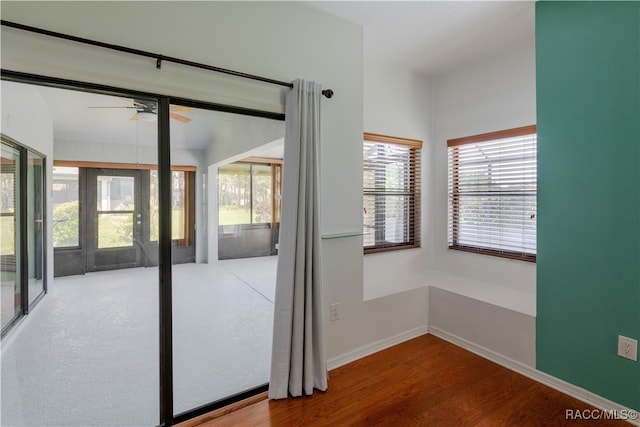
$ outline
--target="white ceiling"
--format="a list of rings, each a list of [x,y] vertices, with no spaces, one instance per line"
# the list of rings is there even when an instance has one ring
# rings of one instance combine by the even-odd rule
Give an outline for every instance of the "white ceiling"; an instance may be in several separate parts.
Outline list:
[[[364,59],[391,63],[408,68],[422,74],[433,75],[475,61],[534,39],[535,2],[527,0],[512,1],[312,1],[306,2],[311,6],[359,25],[363,27]]]

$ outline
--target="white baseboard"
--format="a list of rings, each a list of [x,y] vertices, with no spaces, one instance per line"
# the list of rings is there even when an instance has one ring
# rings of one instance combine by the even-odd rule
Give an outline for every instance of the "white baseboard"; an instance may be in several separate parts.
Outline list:
[[[329,371],[357,360],[385,349],[425,334],[428,332],[428,326],[424,325],[404,332],[391,337],[380,340],[366,345],[344,354],[332,358],[327,361],[327,367]]]
[[[430,326],[428,332],[433,335],[443,339],[500,365],[579,400],[604,411],[614,410],[618,413],[626,413],[637,414],[638,412],[614,402],[574,385],[545,373],[515,360],[509,358],[465,339],[449,333],[437,327]],[[633,425],[640,426],[640,419],[633,420],[627,419],[626,421]]]

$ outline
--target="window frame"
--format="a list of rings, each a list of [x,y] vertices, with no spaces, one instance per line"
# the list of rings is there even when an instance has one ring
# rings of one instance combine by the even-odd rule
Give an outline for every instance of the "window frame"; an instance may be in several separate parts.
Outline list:
[[[410,204],[413,203],[413,208],[409,213],[409,219],[407,227],[408,232],[411,236],[404,242],[391,245],[384,245],[376,244],[372,246],[364,246],[364,239],[363,242],[363,253],[366,254],[421,248],[421,164],[422,160],[421,155],[421,150],[423,145],[423,141],[419,140],[365,132],[363,135],[363,175],[364,173],[364,152],[365,142],[396,145],[408,148],[410,151],[410,158],[408,167],[410,176],[406,192],[410,198]],[[383,192],[379,191],[364,189],[364,178],[363,181],[363,220],[366,213],[366,208],[364,205],[364,197],[368,195],[381,196]],[[363,221],[363,236],[364,234],[364,223]]]
[[[248,157],[225,165],[218,168],[218,176],[220,175],[220,171],[224,166],[235,165],[249,165],[249,198],[250,202],[249,219],[249,223],[229,224],[220,224],[220,219],[218,216],[218,227],[223,225],[234,226],[240,226],[248,228],[253,227],[265,227],[269,226],[273,228],[280,223],[281,205],[281,189],[282,181],[283,159],[260,157]],[[254,222],[254,204],[255,200],[254,191],[254,173],[253,166],[267,166],[270,168],[271,214],[271,220],[264,222]],[[218,198],[218,213],[220,208],[220,202]],[[219,185],[219,179],[217,192],[220,192]]]
[[[448,163],[447,171],[448,183],[448,199],[447,231],[448,249],[506,258],[519,260],[536,263],[537,249],[536,247],[536,253],[470,245],[459,244],[455,230],[459,230],[460,227],[453,224],[454,222],[459,225],[460,214],[456,214],[456,206],[459,202],[460,196],[455,190],[458,179]],[[449,159],[451,149],[466,145],[497,141],[503,139],[521,137],[526,137],[532,135],[536,135],[536,158],[537,156],[537,129],[535,124],[526,126],[447,140],[447,158]],[[536,218],[537,212],[537,208],[533,218]],[[535,195],[537,196],[537,186],[536,184]],[[537,184],[537,170],[536,172],[536,182]]]

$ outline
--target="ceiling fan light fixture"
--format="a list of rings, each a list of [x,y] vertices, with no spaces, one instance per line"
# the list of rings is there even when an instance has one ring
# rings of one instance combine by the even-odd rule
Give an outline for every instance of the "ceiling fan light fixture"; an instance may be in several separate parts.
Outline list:
[[[157,115],[151,112],[148,112],[144,111],[142,112],[138,112],[137,115],[140,120],[149,122],[156,121],[157,117]]]

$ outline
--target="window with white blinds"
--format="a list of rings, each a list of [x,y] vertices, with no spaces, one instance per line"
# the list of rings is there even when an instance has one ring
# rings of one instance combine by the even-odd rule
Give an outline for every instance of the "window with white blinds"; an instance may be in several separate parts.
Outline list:
[[[513,129],[451,140],[447,141],[448,149],[448,181],[449,203],[448,242],[450,248],[520,259],[535,262],[536,251],[537,149],[536,126],[532,125]]]
[[[365,133],[363,149],[363,202],[364,236],[363,241],[365,253],[420,247],[420,153],[422,141]]]

